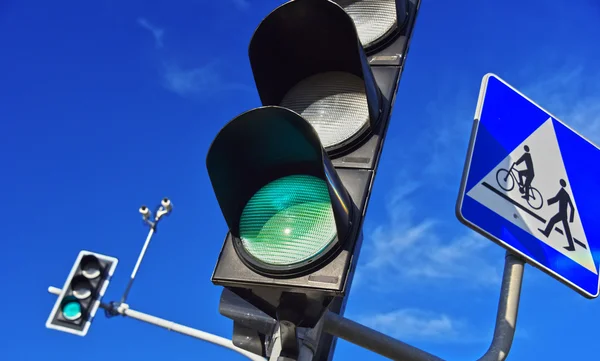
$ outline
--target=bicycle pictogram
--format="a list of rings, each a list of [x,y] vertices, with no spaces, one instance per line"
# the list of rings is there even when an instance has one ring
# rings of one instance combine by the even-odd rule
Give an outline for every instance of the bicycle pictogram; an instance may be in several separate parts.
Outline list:
[[[521,193],[526,195],[524,197],[531,208],[538,210],[543,206],[543,199],[541,193],[535,188],[520,181],[522,179],[517,175],[515,175],[515,168],[516,163],[513,163],[509,169],[499,169],[496,174],[496,181],[501,188],[506,191],[511,191],[515,186],[517,184]]]

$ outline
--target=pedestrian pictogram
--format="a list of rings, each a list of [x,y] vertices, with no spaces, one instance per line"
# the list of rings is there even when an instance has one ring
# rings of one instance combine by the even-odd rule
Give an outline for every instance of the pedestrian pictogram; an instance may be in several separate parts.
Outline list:
[[[569,245],[564,247],[567,251],[575,251],[574,240],[571,234],[569,222],[573,224],[575,212],[574,207],[569,194],[565,189],[567,184],[562,178],[560,181],[561,188],[554,198],[548,199],[548,206],[558,202],[559,209],[557,214],[550,219],[547,226],[544,230],[538,229],[539,231],[543,233],[545,237],[549,237],[556,223],[562,222],[564,229],[564,233]],[[576,242],[587,249],[586,245],[578,241]],[[556,229],[560,234],[564,234],[560,229],[556,228]],[[568,214],[570,209],[570,215]]]
[[[600,199],[600,171],[590,169],[589,164],[600,164],[600,149],[494,75],[487,75],[484,79],[466,168],[456,213],[463,223],[477,230],[506,248],[524,257],[531,263],[567,284],[588,297],[596,297],[598,293],[598,260],[594,258],[600,247],[600,227],[597,223],[598,211],[593,199]]]

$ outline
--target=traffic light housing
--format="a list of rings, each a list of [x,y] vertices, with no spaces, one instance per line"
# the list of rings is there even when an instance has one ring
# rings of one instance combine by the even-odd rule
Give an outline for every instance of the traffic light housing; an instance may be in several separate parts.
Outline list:
[[[302,327],[313,327],[326,307],[336,302],[337,312],[343,312],[343,300],[350,287],[362,240],[361,229],[367,206],[420,1],[396,0],[292,0],[278,7],[261,22],[252,37],[249,47],[249,59],[262,106],[243,113],[226,124],[211,144],[206,161],[209,177],[229,230],[212,276],[212,283],[226,287],[274,318],[278,317],[284,295],[295,294],[304,306],[297,308]]]
[[[85,337],[88,331],[118,262],[116,258],[111,257],[87,251],[81,251],[78,256],[71,270],[46,323],[45,327]]]

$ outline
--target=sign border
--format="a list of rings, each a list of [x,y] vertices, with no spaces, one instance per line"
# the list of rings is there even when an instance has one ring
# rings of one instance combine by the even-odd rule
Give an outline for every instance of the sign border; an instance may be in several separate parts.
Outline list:
[[[509,252],[522,258],[527,263],[533,266],[564,284],[583,296],[589,299],[597,298],[600,294],[600,272],[598,275],[598,285],[596,293],[592,294],[586,291],[548,267],[543,265],[534,259],[522,253],[522,252],[467,220],[462,214],[462,209],[463,201],[466,195],[466,185],[471,166],[473,151],[475,146],[477,134],[489,79],[493,77],[502,83],[547,114],[554,120],[560,123],[573,132],[592,145],[600,151],[600,147],[585,137],[561,120],[545,109],[521,92],[493,73],[487,73],[482,78],[478,100],[466,158],[465,160],[461,182],[455,209],[457,219],[464,225],[468,227],[502,247]],[[599,263],[592,255],[595,265],[599,268]]]

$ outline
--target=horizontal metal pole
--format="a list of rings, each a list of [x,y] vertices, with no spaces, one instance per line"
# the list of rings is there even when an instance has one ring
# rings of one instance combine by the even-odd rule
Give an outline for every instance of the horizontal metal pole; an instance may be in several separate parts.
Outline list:
[[[234,346],[231,340],[212,334],[157,317],[130,309],[124,304],[116,310],[119,314],[169,330],[215,344],[232,350],[241,354],[254,361],[265,361],[265,358]],[[48,292],[56,295],[60,295],[61,289],[54,287],[49,287]],[[101,304],[102,309],[111,309],[111,306],[105,304]]]
[[[137,311],[130,309],[125,309],[122,313],[123,315],[154,325],[165,328],[165,329],[202,340],[230,349],[239,353],[254,361],[265,361],[265,358],[234,346],[231,340],[212,334],[186,326]]]
[[[444,361],[433,355],[379,332],[331,312],[327,311],[324,315],[323,331],[362,347],[394,360],[411,361]]]
[[[507,357],[513,342],[516,326],[524,266],[524,261],[518,257],[507,252],[506,256],[494,334],[490,347],[487,351],[478,361],[503,361]],[[438,357],[379,332],[331,312],[327,312],[323,317],[323,331],[370,350],[393,360],[410,361],[444,361]]]

